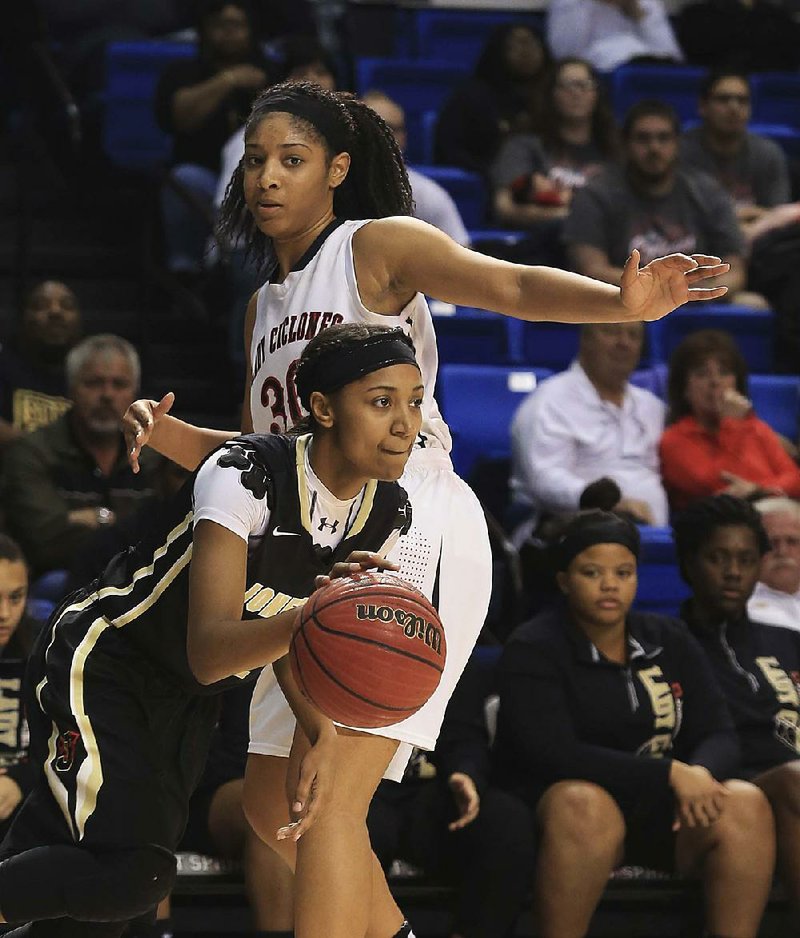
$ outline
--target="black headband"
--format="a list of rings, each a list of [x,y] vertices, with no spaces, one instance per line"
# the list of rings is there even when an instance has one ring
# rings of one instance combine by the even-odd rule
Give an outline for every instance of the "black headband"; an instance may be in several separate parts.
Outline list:
[[[336,154],[348,151],[351,147],[352,132],[343,120],[340,114],[321,101],[311,97],[301,96],[288,89],[269,95],[267,101],[256,102],[247,127],[260,120],[268,114],[277,112],[289,114],[301,119],[311,125],[324,137],[332,151]]]
[[[597,511],[595,519],[580,515],[568,524],[565,530],[553,546],[553,551],[556,569],[560,571],[566,570],[574,558],[584,550],[597,544],[612,543],[619,544],[629,549],[638,561],[640,550],[640,537],[638,529],[633,523],[610,513]]]
[[[370,373],[395,364],[410,364],[419,367],[415,357],[413,343],[400,329],[391,329],[368,337],[356,345],[345,347],[338,344],[327,349],[318,356],[308,360],[301,359],[296,372],[295,383],[301,403],[306,410],[310,409],[310,397],[313,391],[328,393],[338,390],[348,384]]]

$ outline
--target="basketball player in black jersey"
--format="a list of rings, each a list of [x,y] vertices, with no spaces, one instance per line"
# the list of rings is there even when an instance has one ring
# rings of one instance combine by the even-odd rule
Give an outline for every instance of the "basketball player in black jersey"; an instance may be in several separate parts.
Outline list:
[[[310,434],[289,437],[252,435],[233,440],[211,453],[144,540],[116,557],[97,581],[67,598],[53,616],[32,653],[29,681],[30,754],[39,771],[38,781],[3,844],[0,868],[0,922],[29,923],[9,933],[16,937],[117,938],[129,920],[152,909],[169,892],[175,877],[174,851],[185,823],[188,797],[201,772],[217,713],[216,693],[249,677],[262,665],[282,659],[279,679],[311,747],[298,764],[291,837],[302,835],[323,808],[337,748],[334,726],[301,697],[284,662],[300,606],[321,581],[371,567],[392,568],[381,556],[411,520],[406,494],[395,481],[402,473],[421,423],[422,383],[411,342],[398,331],[375,326],[330,328],[304,350],[297,379],[310,398]],[[321,497],[343,513],[336,532],[312,530],[313,505]]]

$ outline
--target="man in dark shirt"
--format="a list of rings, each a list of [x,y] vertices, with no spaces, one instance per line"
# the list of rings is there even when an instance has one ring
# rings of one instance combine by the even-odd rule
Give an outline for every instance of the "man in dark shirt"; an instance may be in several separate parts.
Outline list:
[[[71,409],[48,426],[42,427],[12,444],[6,453],[2,493],[9,527],[16,536],[37,575],[53,569],[68,569],[79,552],[91,550],[97,529],[118,523],[153,494],[155,473],[162,459],[154,454],[136,475],[130,468],[120,424],[123,414],[137,394],[139,379],[139,357],[129,343],[117,336],[97,335],[81,342],[68,354],[66,366]]]
[[[746,501],[727,495],[717,495],[694,503],[679,516],[674,526],[678,557],[682,572],[693,591],[681,614],[705,650],[724,694],[741,742],[743,775],[759,786],[768,797],[774,812],[778,851],[778,872],[800,923],[800,633],[787,628],[752,622],[747,615],[747,602],[758,580],[762,557],[771,547],[757,510]]]
[[[82,323],[78,301],[72,290],[63,282],[47,280],[37,284],[28,294],[24,302],[18,335],[15,343],[0,348],[0,445],[4,445],[19,436],[51,422],[66,411],[68,407],[64,357],[80,336]]]
[[[610,283],[619,284],[625,262],[633,249],[640,251],[642,265],[661,255],[674,253],[718,255],[730,266],[730,271],[717,280],[729,287],[728,300],[764,307],[768,305],[763,298],[746,291],[747,270],[744,239],[736,219],[732,199],[717,182],[704,174],[678,168],[678,138],[680,123],[674,108],[660,101],[642,101],[632,106],[623,124],[624,168],[610,167],[574,193],[563,233],[574,270]]]
[[[173,146],[171,179],[162,192],[162,201],[169,269],[174,272],[196,273],[200,271],[205,241],[210,231],[211,208],[217,182],[223,145],[244,120],[254,97],[268,82],[267,66],[256,42],[247,7],[239,0],[204,0],[198,15],[199,52],[195,58],[176,62],[166,68],[158,84],[155,102],[156,117],[162,129],[173,135]]]

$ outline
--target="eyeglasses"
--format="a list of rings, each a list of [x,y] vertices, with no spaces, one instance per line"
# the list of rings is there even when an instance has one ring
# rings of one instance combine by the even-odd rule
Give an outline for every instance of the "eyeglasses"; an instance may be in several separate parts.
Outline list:
[[[639,144],[644,144],[653,143],[664,144],[672,142],[676,139],[676,135],[673,131],[650,132],[640,131],[632,134],[630,138],[632,142]]]
[[[744,107],[748,106],[750,103],[750,96],[746,94],[722,93],[717,93],[710,95],[710,100],[716,103],[725,104],[735,104]]]
[[[555,87],[561,90],[585,92],[595,90],[597,83],[590,79],[566,79],[564,80],[559,80],[555,83]]]

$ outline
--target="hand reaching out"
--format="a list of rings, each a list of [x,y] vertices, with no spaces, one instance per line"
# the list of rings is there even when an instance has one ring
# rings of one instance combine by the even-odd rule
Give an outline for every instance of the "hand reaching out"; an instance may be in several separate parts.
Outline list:
[[[695,285],[728,272],[730,264],[722,263],[719,257],[697,254],[693,255],[673,254],[653,260],[643,267],[639,268],[640,252],[634,249],[626,262],[620,282],[621,296],[624,307],[636,315],[631,317],[643,321],[652,321],[660,319],[677,307],[689,301],[707,300],[719,298],[727,292],[727,286],[704,287]]]
[[[167,392],[159,402],[147,399],[138,399],[129,406],[122,420],[122,427],[125,438],[128,460],[135,474],[139,472],[139,456],[142,449],[149,441],[155,425],[161,417],[168,413],[175,401],[175,395],[171,392]]]

